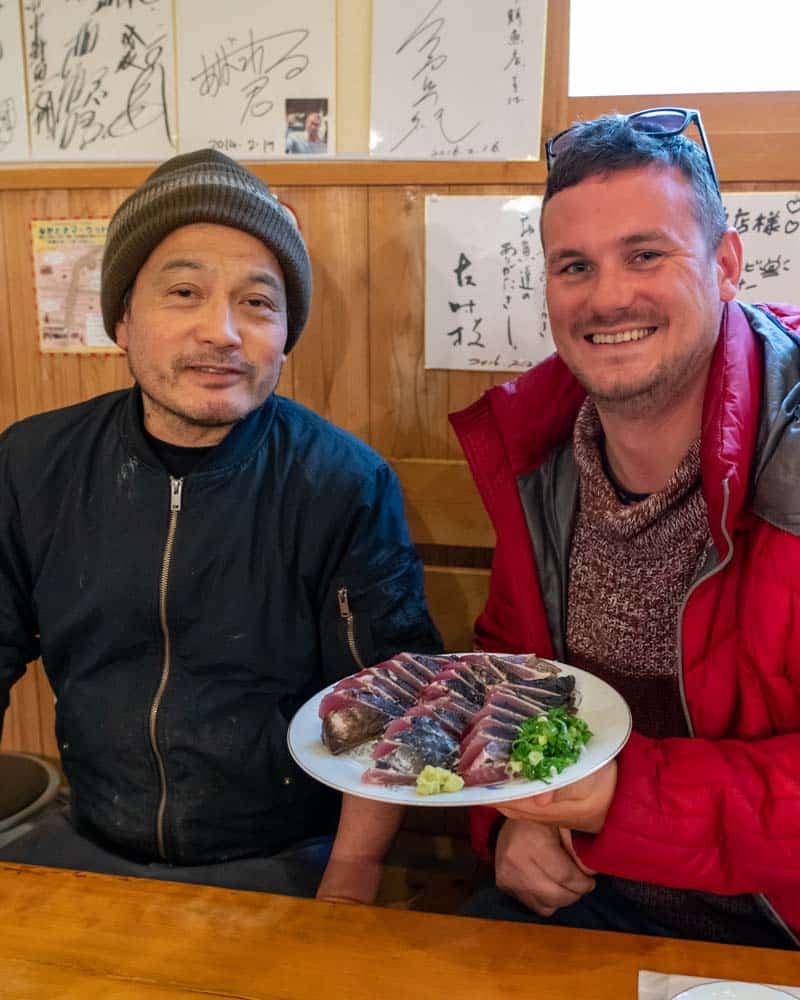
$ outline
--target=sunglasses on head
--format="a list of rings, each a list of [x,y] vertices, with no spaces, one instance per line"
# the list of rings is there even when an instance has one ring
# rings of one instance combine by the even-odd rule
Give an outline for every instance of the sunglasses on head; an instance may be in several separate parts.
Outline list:
[[[642,110],[626,116],[627,123],[636,130],[658,138],[665,138],[683,133],[691,123],[695,123],[709,168],[717,190],[720,191],[718,177],[699,111],[695,109],[673,108],[666,107]],[[574,125],[558,134],[546,143],[547,168],[549,172],[555,159],[569,148],[575,140],[577,131],[582,127],[578,125]]]

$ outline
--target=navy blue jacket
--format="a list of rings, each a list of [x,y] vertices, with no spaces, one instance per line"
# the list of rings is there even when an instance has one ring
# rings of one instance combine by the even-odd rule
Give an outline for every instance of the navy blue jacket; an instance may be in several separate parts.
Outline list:
[[[384,461],[360,441],[292,401],[274,396],[244,420],[183,480],[173,479],[150,451],[142,430],[140,392],[133,388],[18,422],[0,436],[0,720],[5,710],[10,686],[40,653],[57,699],[57,736],[77,829],[117,852],[139,859],[192,865],[273,852],[303,837],[333,828],[337,797],[302,773],[287,754],[286,725],[297,707],[323,686],[402,649],[435,652],[441,643],[425,607],[420,564],[409,539],[397,479]]]

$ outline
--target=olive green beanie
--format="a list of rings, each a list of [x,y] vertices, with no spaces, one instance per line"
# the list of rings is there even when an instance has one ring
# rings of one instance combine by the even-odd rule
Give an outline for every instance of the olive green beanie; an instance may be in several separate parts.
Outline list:
[[[109,224],[102,265],[101,305],[105,331],[114,340],[116,325],[124,313],[124,299],[149,255],[168,234],[181,227],[197,223],[213,223],[239,229],[260,239],[275,255],[282,269],[287,295],[288,332],[286,353],[294,346],[307,321],[311,295],[311,267],[305,244],[292,214],[259,178],[227,156],[214,150],[204,149],[176,156],[165,162],[118,207]]]

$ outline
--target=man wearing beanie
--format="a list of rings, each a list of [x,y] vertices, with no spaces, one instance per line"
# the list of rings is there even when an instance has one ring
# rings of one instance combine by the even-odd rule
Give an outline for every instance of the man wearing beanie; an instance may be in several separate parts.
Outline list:
[[[40,654],[57,699],[57,737],[70,792],[68,812],[52,809],[34,829],[0,847],[0,859],[305,895],[316,891],[337,823],[338,796],[305,775],[288,754],[286,728],[296,709],[321,687],[402,650],[437,651],[441,642],[424,605],[420,564],[409,539],[397,480],[385,462],[363,443],[292,401],[274,394],[283,363],[307,323],[312,269],[295,217],[256,176],[221,153],[204,150],[171,158],[125,201],[111,219],[102,266],[101,304],[106,330],[126,352],[135,386],[13,424],[0,438],[0,720],[25,665]],[[369,822],[372,806],[347,799],[341,839],[347,849],[355,825]],[[328,881],[336,893],[349,894],[347,869]]]
[[[479,846],[494,855],[496,883],[480,889],[468,907],[472,915],[778,948],[800,947],[800,340],[800,308],[789,306],[753,306],[735,301],[743,266],[740,234],[728,224],[698,112],[663,107],[576,124],[547,144],[549,174],[541,216],[548,310],[557,354],[507,386],[498,386],[452,419],[498,534],[488,600],[476,628],[483,649],[533,650],[580,667],[612,684],[630,706],[634,730],[616,760],[563,789],[498,806],[502,817],[474,817]],[[696,126],[702,146],[681,133]]]

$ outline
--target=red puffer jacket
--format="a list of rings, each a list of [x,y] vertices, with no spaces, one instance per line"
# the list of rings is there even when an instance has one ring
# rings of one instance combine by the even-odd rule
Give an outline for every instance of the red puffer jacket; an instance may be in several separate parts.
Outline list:
[[[795,934],[800,936],[800,339],[800,311],[786,305],[756,308],[733,304],[726,308],[705,396],[701,452],[702,481],[716,554],[688,592],[676,637],[690,737],[656,740],[634,733],[619,759],[618,787],[605,824],[599,835],[575,837],[579,855],[590,868],[624,878],[722,894],[761,893]],[[547,657],[559,645],[551,631],[543,594],[553,592],[540,577],[515,477],[548,468],[547,457],[569,439],[584,392],[555,355],[514,382],[493,388],[473,405],[451,417],[497,535],[488,603],[475,628],[479,646],[496,651],[534,651]],[[485,850],[488,809],[472,818],[477,848]]]

